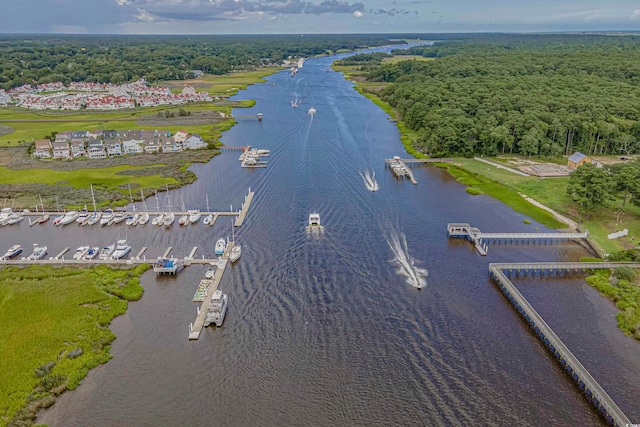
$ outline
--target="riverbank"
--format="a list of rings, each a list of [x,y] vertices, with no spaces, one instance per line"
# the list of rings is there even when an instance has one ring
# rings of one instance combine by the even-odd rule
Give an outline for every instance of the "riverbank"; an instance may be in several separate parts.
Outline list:
[[[138,278],[149,266],[139,266],[133,269],[121,270],[101,266],[90,269],[55,268],[48,266],[33,266],[26,268],[5,268],[0,271],[0,356],[3,365],[0,369],[0,425],[30,425],[34,420],[38,410],[51,406],[62,392],[75,389],[90,369],[111,360],[110,343],[117,337],[107,328],[114,318],[127,312],[128,301],[135,301],[141,298],[144,291]]]

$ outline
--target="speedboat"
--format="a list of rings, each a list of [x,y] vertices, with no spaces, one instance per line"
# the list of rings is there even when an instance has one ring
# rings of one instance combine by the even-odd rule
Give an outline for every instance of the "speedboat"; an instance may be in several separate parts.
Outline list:
[[[230,253],[229,258],[232,263],[236,262],[240,257],[241,253],[241,246],[239,245],[234,245]]]
[[[7,218],[6,223],[6,225],[12,225],[21,222],[24,218],[24,216],[18,213],[13,213]]]
[[[184,226],[189,224],[190,223],[189,219],[189,215],[182,215],[178,221],[178,223],[180,226]]]
[[[93,259],[97,256],[98,256],[100,250],[99,247],[90,247],[87,251],[84,257],[86,259],[91,260],[89,259]]]
[[[143,225],[145,225],[149,220],[149,214],[146,212],[144,212],[139,215],[139,217],[138,224]]]
[[[128,226],[134,226],[138,224],[139,220],[139,214],[137,213],[133,214],[135,215],[130,216],[126,219],[125,224]]]
[[[61,222],[64,217],[64,215],[60,215],[56,217],[55,217],[53,221],[53,225],[56,226],[60,225]]]
[[[205,278],[208,279],[213,279],[215,272],[215,270],[213,269],[208,269],[205,274]]]
[[[171,212],[169,212],[164,216],[163,221],[162,223],[167,227],[169,227],[174,223],[175,219],[175,214]]]
[[[117,245],[111,257],[113,259],[120,259],[126,256],[131,250],[131,246],[127,245],[127,240],[123,239],[124,240],[118,240]]]
[[[90,215],[87,211],[84,211],[80,213],[79,214],[75,221],[79,224],[81,225],[85,225]]]
[[[213,216],[214,215],[210,214],[206,216],[205,217],[203,220],[203,224],[206,225],[211,225],[211,224],[213,220]]]
[[[0,224],[4,225],[4,221],[8,219],[9,216],[13,213],[12,208],[2,208],[0,211]]]
[[[321,226],[320,221],[320,215],[317,213],[311,213],[309,216],[309,227]]]
[[[79,246],[73,256],[73,259],[78,260],[82,259],[87,253],[90,248],[88,247],[90,246],[81,246],[80,248]]]
[[[218,327],[222,325],[227,309],[228,302],[228,298],[227,294],[223,294],[221,290],[216,290],[213,294],[211,299],[209,305],[206,310],[205,316],[204,327],[208,326],[213,323]]]
[[[122,212],[119,212],[114,215],[109,223],[109,225],[118,224],[126,220],[128,218],[127,217],[126,213]]]
[[[70,211],[65,214],[61,220],[58,225],[64,225],[62,226],[69,224],[74,221],[78,218],[80,214],[76,211]]]
[[[102,213],[100,212],[94,212],[94,214],[89,217],[85,223],[87,225],[93,225],[100,221],[101,219]]]
[[[37,244],[34,244],[34,248],[33,253],[27,258],[30,260],[39,260],[43,258],[47,253],[47,247],[45,246],[37,246]]]
[[[8,249],[2,257],[3,260],[11,259],[16,257],[21,254],[23,250],[21,246],[22,245],[14,245]]]
[[[219,238],[221,239],[218,239],[215,245],[215,255],[223,255],[225,250],[226,244],[225,239],[223,238]]]
[[[165,214],[160,214],[157,216],[152,220],[152,224],[158,226],[163,225],[164,215]]]
[[[201,214],[199,210],[191,210],[193,211],[189,211],[189,215],[188,218],[191,224],[195,224],[196,223],[200,220],[201,216]]]
[[[104,226],[105,225],[109,225],[114,216],[114,214],[113,210],[109,209],[107,209],[102,215],[100,220],[100,224]]]
[[[116,247],[116,246],[115,242],[114,244],[102,248],[99,254],[99,259],[101,260],[105,260],[109,259],[114,252]]]

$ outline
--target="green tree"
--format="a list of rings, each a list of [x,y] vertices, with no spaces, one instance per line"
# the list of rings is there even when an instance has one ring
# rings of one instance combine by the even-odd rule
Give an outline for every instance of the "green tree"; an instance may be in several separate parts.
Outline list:
[[[607,170],[595,166],[589,163],[580,166],[576,171],[571,174],[567,188],[568,195],[577,203],[581,221],[586,218],[599,207],[607,207],[609,202],[613,200],[612,193],[615,185],[612,177]]]

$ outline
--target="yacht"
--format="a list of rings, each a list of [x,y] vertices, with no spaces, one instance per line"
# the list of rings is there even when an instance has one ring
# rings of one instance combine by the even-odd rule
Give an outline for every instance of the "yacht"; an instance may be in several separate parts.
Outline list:
[[[226,244],[225,239],[223,238],[219,238],[221,239],[218,239],[215,245],[215,255],[223,255],[225,250]]]
[[[79,224],[82,225],[84,225],[90,216],[90,215],[86,210],[81,212],[80,212],[78,216],[75,221]]]
[[[6,260],[14,258],[21,254],[23,250],[21,246],[22,245],[14,245],[8,249],[2,257],[3,260]]]
[[[13,213],[12,208],[2,208],[0,211],[0,224],[3,224],[6,219]]]
[[[113,210],[109,209],[107,209],[102,215],[100,220],[100,224],[104,226],[105,225],[109,225],[114,216],[114,214]]]
[[[126,219],[125,224],[128,226],[134,226],[138,224],[140,215],[137,213],[133,214],[135,215],[130,216]]]
[[[110,222],[109,221],[109,225],[118,224],[126,220],[128,218],[127,217],[126,213],[122,212],[120,212],[115,214],[114,214]]]
[[[217,326],[222,326],[227,309],[228,302],[228,298],[227,294],[223,294],[221,290],[216,290],[213,294],[211,299],[209,305],[206,310],[204,323],[205,327],[213,323]]]
[[[84,257],[85,259],[90,260],[96,258],[96,256],[98,256],[100,250],[99,247],[90,247],[87,251]]]
[[[214,215],[210,214],[206,216],[205,217],[203,220],[203,224],[206,225],[211,225],[211,224],[213,220],[213,216]]]
[[[163,225],[164,216],[165,215],[161,213],[152,220],[152,224],[158,226]]]
[[[21,222],[24,218],[24,216],[18,213],[12,213],[7,219],[5,223],[2,225],[12,225]]]
[[[189,215],[182,215],[178,221],[178,224],[181,226],[188,225],[189,223]]]
[[[131,246],[127,245],[127,241],[128,240],[124,239],[122,240],[118,240],[117,245],[111,257],[113,259],[120,259],[126,256],[131,250]]]
[[[99,259],[102,260],[106,260],[110,258],[114,251],[116,247],[116,246],[115,242],[114,244],[102,248],[99,254]]]
[[[90,246],[80,246],[82,247],[78,247],[73,256],[74,261],[75,260],[79,260],[84,258],[90,248],[88,247]]]
[[[56,216],[53,221],[53,225],[56,226],[60,225],[61,222],[64,217],[64,215],[58,215],[60,216]]]
[[[61,220],[58,225],[63,225],[63,226],[75,221],[79,216],[80,214],[76,211],[70,211],[65,214]]]
[[[100,212],[94,212],[87,220],[85,224],[88,225],[93,225],[101,221],[102,213]]]
[[[230,253],[229,258],[232,263],[236,262],[240,257],[241,253],[241,246],[239,245],[234,245]]]
[[[146,212],[139,214],[138,224],[143,225],[145,225],[149,220],[149,214]]]
[[[309,227],[320,226],[321,226],[320,219],[320,215],[317,213],[311,213],[309,216]]]
[[[39,246],[36,244],[34,244],[34,248],[33,253],[27,258],[30,260],[39,260],[45,257],[47,253],[47,247],[45,246]]]
[[[169,227],[174,223],[175,219],[175,214],[171,212],[170,212],[166,214],[165,215],[162,222],[162,224],[163,224],[167,227]]]
[[[190,210],[192,211],[188,211],[189,215],[188,218],[191,224],[195,224],[196,223],[200,220],[201,216],[201,214],[199,210]]]

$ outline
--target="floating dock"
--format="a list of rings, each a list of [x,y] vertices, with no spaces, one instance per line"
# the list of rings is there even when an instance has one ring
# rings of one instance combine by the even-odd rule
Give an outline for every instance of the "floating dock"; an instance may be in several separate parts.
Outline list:
[[[412,171],[406,164],[403,159],[396,156],[392,159],[385,159],[386,164],[390,167],[392,171],[397,178],[406,178],[415,185],[417,185],[417,181],[414,176]]]
[[[235,227],[240,227],[243,223],[245,219],[249,209],[254,197],[255,193],[250,190],[249,188],[249,192],[244,201],[240,212],[235,222]]]

